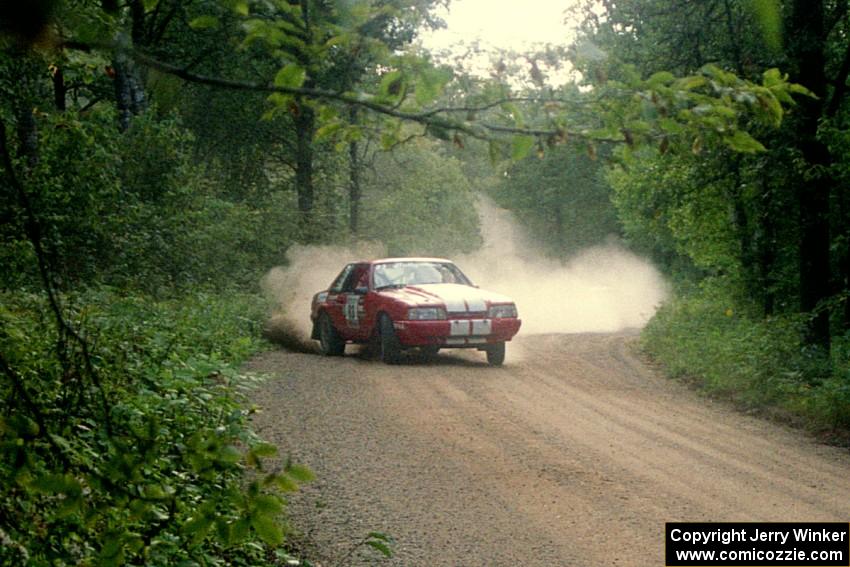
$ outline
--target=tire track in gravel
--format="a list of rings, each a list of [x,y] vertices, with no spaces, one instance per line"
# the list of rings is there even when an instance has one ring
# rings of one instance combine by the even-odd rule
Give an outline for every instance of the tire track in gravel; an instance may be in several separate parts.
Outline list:
[[[850,517],[850,455],[845,451],[815,444],[803,434],[737,412],[700,396],[678,383],[664,379],[632,353],[633,334],[529,335],[509,346],[507,364],[501,368],[488,368],[480,353],[448,351],[431,360],[412,360],[400,366],[386,366],[361,353],[337,359],[282,351],[263,354],[249,363],[249,369],[268,373],[270,378],[253,396],[264,411],[254,419],[259,434],[316,471],[319,479],[291,497],[290,518],[303,534],[295,539],[324,567],[346,555],[352,541],[372,530],[390,532],[397,540],[395,558],[381,562],[372,551],[358,550],[347,565],[662,565],[664,521],[848,521]]]

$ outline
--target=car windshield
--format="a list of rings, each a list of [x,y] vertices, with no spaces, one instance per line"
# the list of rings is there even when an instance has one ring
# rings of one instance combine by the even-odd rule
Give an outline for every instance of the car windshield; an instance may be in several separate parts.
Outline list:
[[[391,287],[400,287],[410,285],[416,285],[442,283],[455,283],[465,285],[472,285],[466,277],[454,264],[445,262],[423,261],[400,261],[376,264],[374,270],[374,284],[376,289]]]

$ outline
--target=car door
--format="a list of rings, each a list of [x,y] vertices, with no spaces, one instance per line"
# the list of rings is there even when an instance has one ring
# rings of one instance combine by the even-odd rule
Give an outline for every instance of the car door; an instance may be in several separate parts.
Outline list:
[[[345,327],[344,335],[350,339],[362,339],[367,333],[364,324],[365,307],[364,302],[368,287],[369,264],[355,264],[348,275],[336,300],[342,311],[342,323]]]
[[[348,334],[348,326],[346,322],[344,307],[346,300],[346,295],[344,291],[345,285],[355,267],[355,264],[348,264],[339,274],[329,289],[325,305],[325,309],[331,319],[333,325],[344,338],[349,339]]]

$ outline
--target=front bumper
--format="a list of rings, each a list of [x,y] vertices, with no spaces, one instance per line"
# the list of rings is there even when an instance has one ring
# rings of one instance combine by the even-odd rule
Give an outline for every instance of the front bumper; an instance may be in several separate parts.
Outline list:
[[[399,321],[393,322],[396,334],[401,344],[410,347],[433,346],[452,348],[472,347],[507,341],[517,334],[521,326],[521,320],[517,318],[502,318],[500,319],[466,319]]]

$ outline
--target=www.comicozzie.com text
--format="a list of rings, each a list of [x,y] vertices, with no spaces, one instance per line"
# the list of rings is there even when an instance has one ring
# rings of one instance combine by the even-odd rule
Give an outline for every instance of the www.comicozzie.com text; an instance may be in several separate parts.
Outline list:
[[[813,530],[809,528],[770,530],[740,528],[736,529],[718,529],[707,531],[692,531],[675,528],[670,533],[670,540],[675,541],[683,541],[696,544],[703,543],[718,543],[726,545],[733,542],[741,542],[750,541],[787,543],[792,534],[795,542],[841,542],[846,541],[847,531]]]

